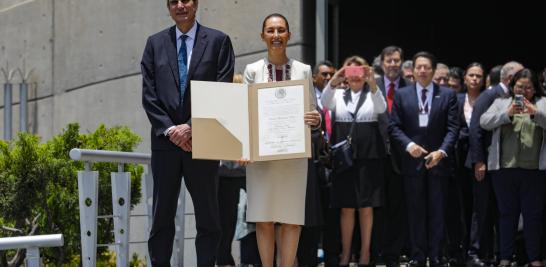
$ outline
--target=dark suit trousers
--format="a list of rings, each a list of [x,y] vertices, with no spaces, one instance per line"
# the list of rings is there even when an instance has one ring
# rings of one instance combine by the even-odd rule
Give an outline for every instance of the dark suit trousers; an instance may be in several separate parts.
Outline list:
[[[385,164],[385,173],[383,186],[385,194],[384,206],[374,209],[374,219],[372,233],[372,247],[374,258],[378,258],[380,254],[385,262],[397,262],[407,239],[407,214],[404,199],[405,201],[403,186],[402,176],[394,171],[392,164]],[[388,162],[392,161],[390,155],[386,160]]]
[[[447,240],[447,253],[450,258],[463,259],[467,249],[472,208],[472,180],[473,172],[463,166],[458,166],[454,175],[449,177],[449,181],[447,197],[446,222]]]
[[[542,231],[545,189],[546,184],[544,178],[546,172],[535,170],[528,170],[517,168],[503,169],[492,172],[493,185],[500,213],[499,225],[500,235],[500,259],[512,259],[515,238],[517,231],[520,213],[522,214],[524,223],[524,235],[526,251],[530,262],[540,260],[540,242]]]
[[[497,210],[495,198],[491,181],[491,176],[488,172],[482,181],[478,182],[476,179],[472,179],[473,201],[473,209],[470,230],[470,235],[469,248],[467,253],[470,258],[478,258],[486,260],[492,259],[494,255],[494,228],[497,217]]]
[[[432,260],[441,260],[441,251],[443,247],[443,241],[445,233],[445,198],[447,190],[448,180],[448,176],[443,176],[438,172],[422,170],[417,176],[405,176],[403,179],[407,206],[409,226],[410,259],[421,262],[425,262],[427,255]]]
[[[231,253],[233,240],[235,232],[237,220],[237,215],[240,191],[240,189],[245,189],[246,181],[246,177],[220,177],[219,186],[219,211],[222,230],[221,240],[220,240],[216,256],[218,265],[236,265]]]
[[[218,161],[193,160],[190,153],[178,150],[152,150],[152,167],[154,183],[153,194],[153,222],[148,244],[150,258],[153,266],[170,266],[170,261],[175,232],[175,225],[174,220],[176,213],[178,197],[180,192],[182,176],[184,176],[185,184],[192,199],[194,207],[197,233],[195,242],[197,257],[197,266],[202,267],[213,267],[215,263],[215,256],[221,233],[219,218],[218,201],[217,195],[218,191]]]

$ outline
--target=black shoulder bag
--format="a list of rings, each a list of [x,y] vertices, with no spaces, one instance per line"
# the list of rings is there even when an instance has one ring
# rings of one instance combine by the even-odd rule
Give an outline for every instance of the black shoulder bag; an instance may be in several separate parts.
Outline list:
[[[358,113],[359,108],[363,105],[364,100],[367,96],[367,90],[363,90],[360,97],[354,112],[353,117],[353,121],[346,139],[332,146],[330,150],[332,165],[333,170],[338,173],[343,172],[347,170],[354,165],[354,161],[355,155],[351,144],[352,140],[352,136],[356,122],[356,118]]]

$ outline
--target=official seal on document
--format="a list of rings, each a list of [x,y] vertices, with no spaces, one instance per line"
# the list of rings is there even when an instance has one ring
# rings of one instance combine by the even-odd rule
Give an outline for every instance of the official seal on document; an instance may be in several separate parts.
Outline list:
[[[281,99],[286,97],[286,90],[283,88],[278,88],[277,90],[276,88],[275,94],[276,98]]]

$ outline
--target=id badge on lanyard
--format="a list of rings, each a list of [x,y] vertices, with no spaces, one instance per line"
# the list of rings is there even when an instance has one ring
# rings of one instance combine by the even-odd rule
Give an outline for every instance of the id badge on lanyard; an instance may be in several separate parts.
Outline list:
[[[427,127],[428,125],[429,113],[430,109],[428,107],[428,102],[424,104],[423,105],[421,101],[419,101],[419,127]]]

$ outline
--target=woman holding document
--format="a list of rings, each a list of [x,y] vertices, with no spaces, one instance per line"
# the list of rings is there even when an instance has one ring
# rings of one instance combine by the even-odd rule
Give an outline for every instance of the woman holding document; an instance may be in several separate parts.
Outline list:
[[[341,229],[342,251],[340,262],[340,266],[348,266],[351,254],[351,247],[355,218],[355,211],[358,210],[360,226],[361,244],[359,266],[370,266],[370,245],[373,217],[373,208],[381,205],[382,197],[383,161],[386,154],[384,142],[381,136],[378,123],[378,115],[386,111],[386,102],[374,79],[374,73],[363,58],[354,56],[345,60],[344,66],[334,75],[323,91],[321,99],[322,105],[335,113],[335,122],[333,128],[331,140],[334,145],[346,140],[350,135],[354,158],[354,165],[343,171],[334,169],[331,205],[336,208],[341,208]],[[338,89],[344,80],[349,85],[349,89]]]
[[[247,221],[256,223],[256,231],[259,251],[263,266],[268,267],[273,267],[276,235],[275,230],[275,223],[280,224],[278,238],[281,266],[290,267],[294,264],[301,228],[305,224],[306,212],[306,193],[308,170],[308,158],[255,162],[247,165],[247,188],[248,198]],[[305,112],[304,119],[305,123],[314,129],[320,127],[320,115],[316,109],[316,101],[312,84],[312,74],[310,66],[287,57],[286,52],[287,43],[290,38],[289,26],[285,16],[278,14],[271,14],[264,19],[261,36],[268,49],[267,57],[246,66],[244,73],[244,84],[273,82],[289,80],[309,80],[310,112]]]

